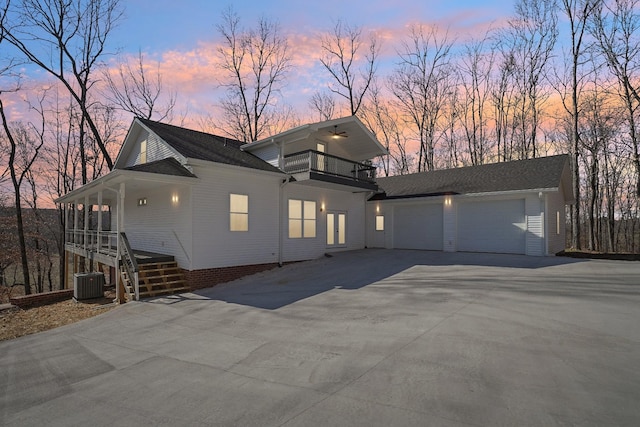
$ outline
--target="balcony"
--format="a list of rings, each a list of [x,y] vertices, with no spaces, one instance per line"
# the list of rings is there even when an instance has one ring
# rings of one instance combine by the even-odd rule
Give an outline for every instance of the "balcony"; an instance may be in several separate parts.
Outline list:
[[[374,166],[348,160],[313,150],[308,150],[301,152],[291,154],[284,157],[284,172],[294,175],[294,178],[299,181],[306,180],[314,180],[341,185],[345,185],[374,191],[378,189],[375,179],[375,173],[376,169]]]

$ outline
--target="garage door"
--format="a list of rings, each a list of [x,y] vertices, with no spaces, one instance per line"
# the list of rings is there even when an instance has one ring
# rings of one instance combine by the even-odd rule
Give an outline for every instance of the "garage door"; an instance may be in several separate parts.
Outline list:
[[[471,202],[460,203],[458,207],[458,251],[481,252],[510,253],[525,254],[526,226],[525,221],[525,203],[523,198],[518,200]]]
[[[394,210],[394,226],[393,231],[394,243],[394,247],[400,249],[410,249],[443,250],[443,220],[442,205],[437,204],[421,205],[395,206]]]

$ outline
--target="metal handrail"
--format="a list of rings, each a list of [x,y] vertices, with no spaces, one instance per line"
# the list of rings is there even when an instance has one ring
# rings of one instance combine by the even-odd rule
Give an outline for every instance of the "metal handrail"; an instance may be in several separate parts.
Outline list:
[[[284,172],[291,174],[311,171],[374,184],[376,167],[374,166],[349,160],[313,150],[307,150],[305,151],[291,154],[284,157]]]
[[[139,270],[138,265],[128,240],[124,232],[120,232],[119,236],[122,249],[123,249],[121,254],[122,264],[126,271],[130,279],[133,280],[135,297],[135,301],[139,300],[139,285],[138,274]]]

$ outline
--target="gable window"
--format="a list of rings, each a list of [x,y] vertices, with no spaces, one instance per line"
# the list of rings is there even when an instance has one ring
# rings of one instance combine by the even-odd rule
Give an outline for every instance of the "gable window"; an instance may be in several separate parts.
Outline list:
[[[384,231],[384,215],[376,215],[375,230],[378,231]]]
[[[288,207],[289,225],[289,238],[316,238],[316,201],[309,201],[290,199]]]
[[[236,194],[230,194],[230,231],[248,231],[248,219],[249,215],[248,210],[248,195]]]
[[[139,163],[142,164],[147,162],[147,141],[145,140],[140,143],[140,152]]]

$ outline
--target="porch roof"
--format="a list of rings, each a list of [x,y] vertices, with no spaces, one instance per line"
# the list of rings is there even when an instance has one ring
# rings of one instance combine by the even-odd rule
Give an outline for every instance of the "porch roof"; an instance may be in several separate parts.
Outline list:
[[[160,161],[147,164],[145,169],[141,168],[115,169],[103,176],[96,179],[85,185],[70,192],[55,200],[55,203],[68,203],[89,198],[89,203],[97,204],[98,200],[98,193],[103,190],[102,203],[105,205],[111,205],[116,202],[121,182],[125,184],[125,189],[148,189],[157,188],[169,184],[181,184],[190,185],[195,183],[199,178],[187,171],[189,175],[187,175],[183,172],[177,173],[175,169],[175,165],[171,165],[166,162]]]
[[[290,144],[305,140],[316,142],[339,142],[343,149],[350,154],[349,158],[359,161],[369,160],[381,155],[386,155],[387,151],[368,128],[354,115],[321,122],[303,125],[262,140],[243,145],[240,150],[250,152],[264,146],[277,143]]]

